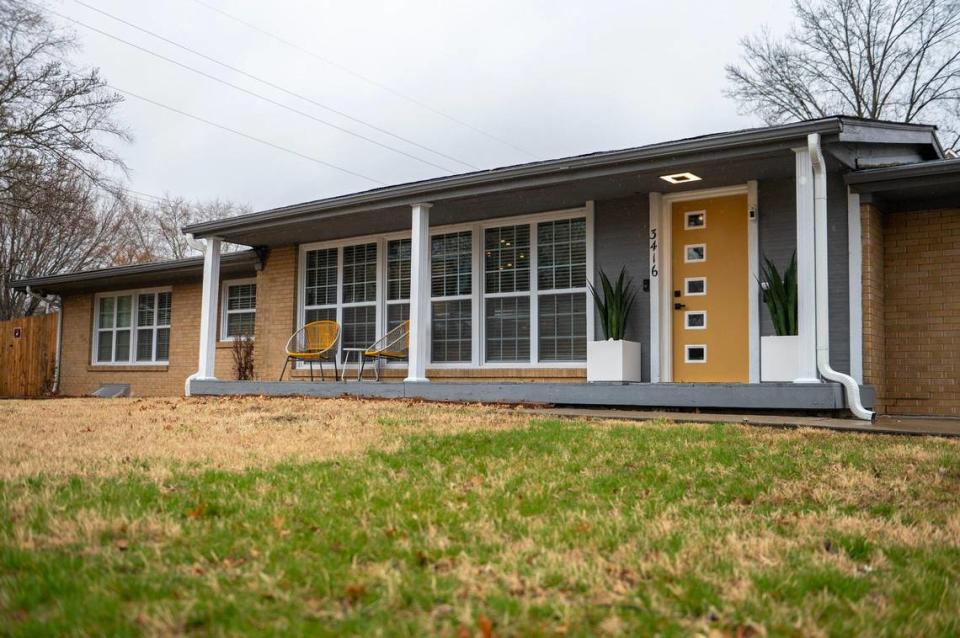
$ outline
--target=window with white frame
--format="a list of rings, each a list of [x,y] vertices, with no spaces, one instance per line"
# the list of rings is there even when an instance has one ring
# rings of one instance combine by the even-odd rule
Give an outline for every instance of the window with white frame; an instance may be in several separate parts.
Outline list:
[[[485,360],[489,362],[530,362],[530,318],[531,314],[530,293],[530,224],[487,228],[484,232],[484,333]]]
[[[411,262],[411,242],[410,238],[388,240],[387,245],[387,294],[386,298],[387,330],[391,330],[409,318],[410,308]]]
[[[170,291],[128,291],[120,293],[97,295],[94,337],[94,362],[98,364],[132,364],[166,363],[169,358],[172,295]]]
[[[342,292],[342,346],[346,348],[364,348],[376,341],[377,321],[377,241],[363,244],[344,246],[342,259],[343,263]]]
[[[574,218],[537,223],[538,342],[539,362],[582,361],[586,360],[587,324],[587,226],[585,218]]]
[[[472,361],[472,231],[462,231],[432,236],[431,241],[431,356],[433,362],[442,363],[455,362],[466,363]]]
[[[256,284],[254,279],[226,281],[223,286],[222,318],[221,335],[224,340],[242,336],[253,337],[255,332],[256,312]]]
[[[431,362],[440,365],[486,364],[493,365],[581,365],[586,356],[589,300],[587,286],[588,256],[587,217],[575,211],[471,224],[447,229],[435,228],[430,240]],[[304,323],[324,318],[342,323],[345,347],[363,347],[409,318],[411,290],[411,239],[394,235],[372,241],[340,242],[335,246],[303,246],[301,254],[302,274],[301,313]]]
[[[304,323],[322,320],[338,321],[341,326],[341,347],[353,348],[366,347],[375,341],[377,329],[377,298],[378,242],[368,242],[344,246],[307,250],[304,266]]]
[[[327,248],[307,251],[304,267],[304,323],[309,323],[321,320],[337,321],[338,279],[338,248]]]

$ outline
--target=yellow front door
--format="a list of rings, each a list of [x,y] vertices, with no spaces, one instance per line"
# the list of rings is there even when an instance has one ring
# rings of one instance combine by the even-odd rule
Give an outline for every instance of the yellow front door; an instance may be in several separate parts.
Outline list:
[[[749,380],[748,251],[747,238],[748,208],[746,195],[734,195],[691,201],[676,202],[672,206],[672,299],[673,381],[678,382],[745,382]]]

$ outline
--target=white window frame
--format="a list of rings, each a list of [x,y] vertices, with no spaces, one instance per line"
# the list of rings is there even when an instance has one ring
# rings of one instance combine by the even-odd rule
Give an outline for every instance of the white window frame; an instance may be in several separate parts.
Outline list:
[[[707,211],[703,209],[701,210],[688,211],[684,213],[684,230],[699,230],[707,228]],[[690,225],[690,218],[697,215],[702,215],[703,219],[703,224],[699,226]]]
[[[472,231],[472,278],[470,295],[436,298],[447,301],[461,299],[471,299],[472,321],[472,351],[470,361],[433,363],[429,340],[427,344],[428,369],[471,369],[478,368],[501,369],[532,369],[586,368],[586,361],[539,361],[539,335],[538,294],[536,228],[531,228],[531,310],[531,334],[530,361],[484,363],[485,353],[484,327],[485,321],[484,293],[483,236],[486,228],[517,225],[582,217],[586,220],[587,261],[586,266],[587,283],[593,281],[595,265],[594,234],[594,206],[591,200],[582,207],[487,219],[476,222],[434,226],[430,228],[431,241],[434,236],[467,230]],[[299,248],[297,280],[297,328],[303,327],[305,316],[305,277],[306,255],[308,251],[326,248],[338,248],[337,274],[337,321],[341,323],[342,275],[342,246],[378,242],[377,310],[376,314],[377,336],[384,335],[387,321],[387,242],[394,239],[407,239],[411,237],[409,230],[390,233],[373,234],[342,239],[301,244]],[[584,293],[586,299],[587,341],[593,340],[595,332],[594,303],[588,287],[565,289],[552,289],[542,294]],[[388,367],[407,368],[407,362],[390,362],[383,364]],[[351,359],[349,367],[356,365]],[[434,299],[431,294],[430,300],[431,306]]]
[[[683,249],[684,251],[684,263],[705,263],[707,260],[707,247],[705,243],[695,243],[693,244],[685,244]],[[703,248],[703,259],[690,259],[689,252],[690,250],[696,248]]]
[[[383,257],[383,269],[381,274],[384,290],[383,294],[384,300],[382,324],[378,318],[378,326],[382,325],[385,333],[388,325],[389,310],[390,306],[407,304],[408,308],[408,316],[411,302],[410,296],[393,299],[389,299],[389,283],[388,279],[389,273],[389,244],[394,241],[401,241],[405,240],[410,241],[410,237],[408,233],[406,236],[397,236],[395,235],[385,236],[382,243]],[[410,283],[410,291],[412,295],[412,280]],[[379,299],[378,301],[378,316],[379,314]],[[412,264],[412,253],[411,255],[411,266]]]
[[[253,313],[255,322],[256,314],[256,305],[251,309],[247,309],[229,310],[228,302],[229,296],[229,287],[252,284],[256,287],[256,277],[248,278],[225,280],[221,283],[221,313],[220,342],[232,342],[233,338],[227,334],[228,330],[228,323],[229,315],[234,314],[240,314]],[[248,335],[252,340],[256,335]]]
[[[385,253],[387,236],[368,235],[331,241],[302,244],[299,250],[297,284],[297,329],[304,327],[307,309],[305,305],[305,281],[307,253],[314,250],[336,249],[336,299],[334,304],[322,304],[309,309],[335,309],[336,322],[341,326],[341,333],[337,348],[337,360],[342,362],[343,348],[343,309],[349,307],[358,307],[375,306],[375,333],[382,336],[385,323],[386,269]],[[377,244],[376,291],[374,301],[355,302],[343,303],[344,266],[344,247],[362,245],[371,243]],[[298,362],[295,367],[306,369],[310,366],[303,362]]]
[[[684,296],[707,296],[707,279],[706,275],[701,277],[690,277],[684,278]],[[703,282],[703,292],[689,292],[689,284],[696,281]]]
[[[685,311],[684,318],[684,330],[707,330],[707,310],[694,310],[692,311]],[[703,315],[703,326],[694,326],[690,325],[690,317],[697,315]]]
[[[708,357],[708,350],[706,344],[686,344],[684,347],[684,362],[687,364],[703,364],[707,363]],[[695,360],[690,359],[690,349],[694,348],[702,348],[704,356],[702,360],[697,359]]]
[[[160,287],[104,292],[94,294],[93,303],[91,339],[90,365],[95,367],[144,366],[169,366],[169,350],[167,360],[156,360],[156,350],[157,344],[156,333],[159,328],[166,328],[170,330],[171,346],[173,338],[172,321],[173,308],[172,287]],[[131,296],[130,349],[128,360],[124,361],[98,361],[97,356],[99,349],[99,308],[101,298]],[[153,359],[149,361],[138,361],[136,356],[138,332],[142,328],[137,325],[138,303],[139,296],[149,294],[159,295],[161,293],[171,293],[171,324],[155,324],[151,326],[143,326],[142,329],[152,329],[154,334],[153,341]],[[110,334],[115,334],[116,330],[115,324]],[[154,313],[158,312],[155,306]],[[116,310],[116,301],[114,306]]]

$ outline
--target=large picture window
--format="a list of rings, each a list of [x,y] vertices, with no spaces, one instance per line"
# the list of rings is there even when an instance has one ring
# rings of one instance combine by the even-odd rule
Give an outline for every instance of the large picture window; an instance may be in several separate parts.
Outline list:
[[[431,240],[431,323],[432,327],[431,342],[431,357],[433,362],[446,363],[452,362],[467,363],[472,361],[472,234],[469,230],[433,236]]]
[[[431,363],[438,366],[579,366],[585,362],[591,307],[586,278],[591,266],[589,212],[577,211],[509,218],[499,222],[481,222],[457,227],[432,229],[430,240],[429,291],[431,328],[429,345]],[[326,318],[342,324],[342,347],[365,347],[410,317],[411,281],[411,241],[408,236],[393,236],[303,247],[301,254],[301,316],[304,323]]]
[[[94,338],[94,362],[98,364],[138,364],[167,363],[169,358],[171,317],[172,311],[172,293],[168,291],[129,291],[97,296]]]

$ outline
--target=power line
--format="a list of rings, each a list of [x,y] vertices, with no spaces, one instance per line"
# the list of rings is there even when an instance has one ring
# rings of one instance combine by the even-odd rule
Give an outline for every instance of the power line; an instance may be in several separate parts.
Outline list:
[[[122,94],[129,96],[192,119],[250,140],[336,170],[380,185],[387,186],[385,182],[300,152],[226,126],[137,94],[120,88],[115,85],[111,84],[111,88]]]
[[[512,149],[535,160],[543,159],[525,149],[462,120],[437,109],[392,87],[363,74],[333,60],[309,50],[295,43],[262,28],[257,25],[235,16],[202,0],[190,0],[193,2],[223,16],[314,58],[324,63],[365,82],[441,117],[458,124]]]
[[[421,149],[479,171],[479,167],[400,135],[317,101],[307,96],[288,89],[273,82],[245,71],[235,66],[217,59],[110,13],[80,0],[73,0],[78,4],[91,10],[194,55],[256,81],[357,123]]]
[[[163,55],[75,19],[58,13],[49,9],[48,12],[70,22],[131,47],[147,54],[194,73],[276,106],[366,141],[380,147],[449,173],[453,172],[448,168],[373,139],[317,117],[313,115],[225,80]]]

